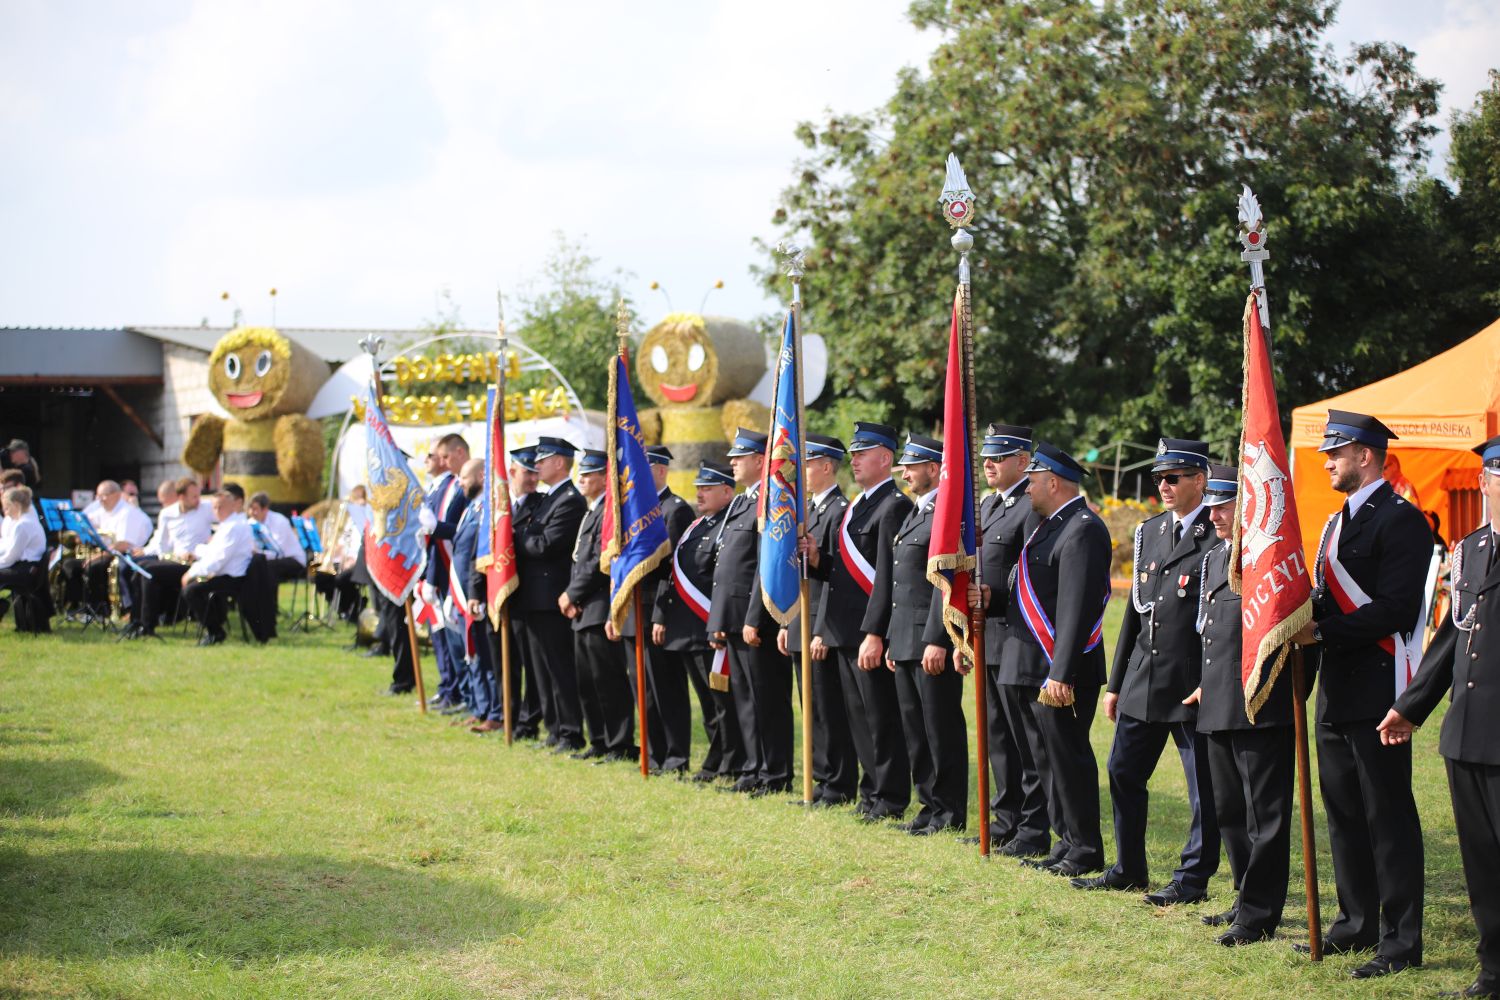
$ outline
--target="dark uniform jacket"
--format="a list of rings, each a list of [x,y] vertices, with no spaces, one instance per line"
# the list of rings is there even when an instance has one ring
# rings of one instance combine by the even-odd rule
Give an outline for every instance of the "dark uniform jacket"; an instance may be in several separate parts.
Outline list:
[[[1321,541],[1317,575],[1319,589],[1315,596],[1314,617],[1320,631],[1319,672],[1317,722],[1332,723],[1383,718],[1396,699],[1393,655],[1380,647],[1379,641],[1395,632],[1411,629],[1420,616],[1432,546],[1432,534],[1426,518],[1383,481],[1341,531],[1338,559],[1371,601],[1348,615],[1343,613],[1326,587],[1327,574]]]
[[[716,566],[708,633],[723,632],[737,640],[746,625],[761,630],[775,625],[761,598],[758,579],[759,534],[757,519],[758,490],[753,494],[748,492],[737,495],[726,510],[724,529]]]
[[[1011,623],[1007,617],[1009,602],[1009,580],[1025,541],[1040,520],[1033,510],[1029,494],[1029,480],[1024,478],[1005,496],[998,492],[984,498],[980,507],[981,581],[992,591],[985,626],[985,661],[987,669],[1000,669],[1009,628],[1020,623]],[[1021,683],[1018,679],[1008,678],[1000,673],[1000,683]]]
[[[1002,658],[1002,676],[1018,678],[1007,683],[1043,685],[1049,678],[1074,686],[1102,684],[1105,678],[1105,658],[1102,642],[1085,652],[1095,625],[1099,622],[1110,591],[1111,544],[1108,530],[1080,496],[1042,522],[1026,550],[1026,563],[1034,595],[1055,629],[1054,656],[1051,665],[1021,614],[1018,583],[1011,588],[1008,617],[1012,625]]]
[[[455,477],[450,473],[437,479],[434,490],[423,500],[437,518],[437,523],[429,537],[429,558],[424,577],[435,589],[439,595],[446,595],[448,588],[448,567],[445,558],[440,552],[442,540],[451,541],[454,537],[458,522],[469,502]],[[442,504],[444,493],[448,493],[448,503]],[[454,489],[447,490],[451,483]]]
[[[1202,690],[1197,718],[1197,729],[1201,732],[1274,728],[1291,725],[1291,668],[1289,658],[1271,690],[1270,697],[1257,711],[1255,723],[1251,723],[1246,712],[1241,663],[1241,598],[1230,589],[1228,580],[1229,550],[1227,543],[1219,541],[1204,557],[1200,608],[1203,663],[1201,681]]]
[[[692,505],[674,493],[668,488],[664,488],[658,495],[663,521],[667,528],[670,546],[665,557],[658,563],[657,567],[642,580],[640,586],[643,607],[649,612],[661,596],[663,589],[672,589],[671,566],[671,554],[685,529],[696,517]],[[634,602],[632,598],[620,631],[621,637],[632,638],[635,634]]]
[[[1137,720],[1154,723],[1193,721],[1197,709],[1181,703],[1200,683],[1202,653],[1201,642],[1196,627],[1203,554],[1217,541],[1205,506],[1184,526],[1181,540],[1173,545],[1173,514],[1168,511],[1146,520],[1137,528],[1131,593],[1149,610],[1137,613],[1134,603],[1125,612],[1107,690],[1119,695],[1118,711]]]
[[[727,508],[714,515],[700,518],[685,530],[675,551],[681,570],[696,589],[712,599],[717,552],[722,539],[720,530]],[[675,651],[700,651],[708,648],[706,625],[679,595],[670,575],[666,587],[658,592],[651,621],[665,626],[666,638],[664,648]]]
[[[837,544],[838,529],[849,503],[839,486],[833,485],[817,504],[809,495],[808,533],[820,551],[820,567],[808,567],[809,584],[808,588],[809,628],[811,635],[818,635],[817,624],[823,593],[827,589],[826,574],[818,572],[829,568],[822,563],[824,552]],[[795,652],[801,649],[801,622],[795,619],[788,627],[788,649]]]
[[[1500,639],[1494,639],[1500,623],[1500,556],[1493,555],[1496,543],[1488,523],[1459,542],[1453,562],[1453,619],[1460,623],[1452,656],[1427,657],[1405,692],[1395,703],[1395,709],[1412,723],[1422,724],[1449,690],[1453,700],[1442,724],[1439,751],[1446,758],[1473,764],[1500,765]]]
[[[514,518],[513,525],[520,581],[518,595],[521,610],[558,611],[557,599],[569,586],[573,561],[573,549],[586,508],[585,500],[570,479],[565,479],[537,501],[523,507],[523,515]]]
[[[882,578],[889,579],[896,535],[913,505],[892,480],[887,480],[868,494],[854,500],[852,514],[846,506],[830,527],[827,542],[820,540],[820,563],[811,572],[826,584],[819,599],[813,630],[831,648],[857,649],[868,633],[885,637],[890,617],[890,597],[875,598],[875,590],[868,596],[844,565],[839,545],[843,514],[849,515],[848,531],[855,547],[875,569],[874,584],[877,589]]]
[[[941,606],[938,602],[936,589],[927,577],[928,552],[936,500],[935,496],[930,502],[917,506],[908,513],[894,539],[890,572],[883,577],[877,574],[872,601],[882,598],[890,607],[890,618],[887,630],[887,657],[898,662],[920,660],[928,644],[950,648],[951,644],[941,620]]]
[[[456,526],[453,541],[454,565],[457,578],[465,589],[464,597],[468,599],[482,598],[484,591],[473,588],[476,575],[482,582],[484,573],[475,569],[476,552],[482,531],[482,497],[477,497],[468,503]]]
[[[595,626],[602,627],[609,617],[610,589],[610,576],[600,570],[601,532],[605,504],[602,497],[586,513],[581,521],[574,549],[570,580],[566,589],[569,599],[579,608],[580,614],[571,620],[574,631]]]

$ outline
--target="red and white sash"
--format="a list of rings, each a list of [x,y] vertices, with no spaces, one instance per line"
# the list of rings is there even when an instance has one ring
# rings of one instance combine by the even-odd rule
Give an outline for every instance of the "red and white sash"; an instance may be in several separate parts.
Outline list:
[[[694,529],[705,518],[699,517],[688,526],[673,552],[672,561],[672,578],[675,591],[682,600],[697,617],[706,624],[710,614],[710,598],[693,584],[681,567],[679,559],[680,550],[690,537]],[[729,683],[729,668],[726,647],[715,649],[710,671],[710,686],[717,690],[727,691]],[[716,684],[714,678],[720,678]]]
[[[839,536],[839,548],[842,561],[847,571],[867,596],[872,595],[875,573],[875,569],[860,551],[849,533],[848,523],[864,494],[862,494],[849,504],[841,521]]]
[[[1327,589],[1342,612],[1348,614],[1370,603],[1371,599],[1342,565],[1338,556],[1343,517],[1335,515],[1331,520],[1325,552],[1326,578]],[[1417,669],[1422,655],[1421,643],[1423,620],[1420,613],[1412,629],[1404,635],[1398,631],[1379,640],[1378,645],[1393,656],[1395,692],[1397,698],[1403,693]]]
[[[1018,562],[1017,586],[1018,598],[1023,620],[1043,651],[1049,666],[1053,663],[1055,652],[1055,628],[1035,592],[1030,580],[1027,555],[1030,544],[1047,521],[1043,520],[1031,534],[1022,548]],[[1087,653],[1102,643],[1102,628],[1104,613],[1111,595],[1111,591],[1107,586],[1100,616],[1092,630],[1082,652]]]

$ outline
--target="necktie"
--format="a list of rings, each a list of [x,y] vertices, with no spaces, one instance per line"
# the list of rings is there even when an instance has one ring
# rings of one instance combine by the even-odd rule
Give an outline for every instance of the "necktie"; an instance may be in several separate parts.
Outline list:
[[[1183,523],[1179,520],[1174,523],[1173,534],[1173,541],[1174,547],[1181,541],[1183,533],[1184,527]]]

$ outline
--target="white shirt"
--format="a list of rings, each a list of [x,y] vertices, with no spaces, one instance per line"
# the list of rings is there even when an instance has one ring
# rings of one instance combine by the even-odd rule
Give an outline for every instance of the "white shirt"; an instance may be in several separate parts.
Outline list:
[[[194,552],[195,560],[189,567],[184,577],[202,579],[220,575],[235,577],[243,576],[254,553],[253,537],[246,516],[241,512],[232,515],[219,523],[208,542],[198,546]]]
[[[137,507],[124,501],[122,496],[111,511],[104,511],[102,507],[93,522],[96,528],[101,534],[108,535],[116,542],[125,540],[132,548],[143,547],[152,535],[152,526],[150,518]]]
[[[1204,508],[1205,504],[1201,502],[1193,511],[1181,517],[1175,512],[1173,512],[1173,528],[1174,536],[1176,538],[1177,526],[1191,524],[1194,520]],[[1182,534],[1186,533],[1185,526]]]
[[[356,557],[362,545],[366,527],[370,520],[370,510],[367,504],[350,502],[346,506],[346,520],[341,537],[334,542],[343,557],[352,559]]]
[[[835,484],[815,495],[811,499],[809,506],[809,510],[817,508],[833,491],[838,484]]]
[[[1346,506],[1350,519],[1354,518],[1378,488],[1386,481],[1382,477],[1362,487],[1349,496],[1346,501]]]
[[[859,503],[879,490],[888,482],[893,482],[893,477],[888,476],[880,482],[869,488],[862,491],[854,502]]]
[[[37,562],[45,555],[46,549],[45,533],[36,519],[23,516],[14,520],[8,515],[0,519],[0,569],[8,568],[19,562]]]
[[[263,550],[270,558],[291,558],[306,566],[306,555],[288,517],[272,510],[267,512],[265,521],[261,523],[261,530],[271,544]]]
[[[934,489],[917,499],[916,506],[918,510],[922,510],[933,505],[938,494],[938,489]]]
[[[156,531],[144,548],[145,554],[163,557],[189,554],[210,538],[213,528],[213,517],[208,505],[200,502],[192,511],[182,511],[180,501],[162,508],[158,518]]]

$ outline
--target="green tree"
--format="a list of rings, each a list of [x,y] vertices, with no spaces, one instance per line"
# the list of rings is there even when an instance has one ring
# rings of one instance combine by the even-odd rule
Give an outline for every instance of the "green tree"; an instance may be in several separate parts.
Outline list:
[[[572,241],[558,232],[555,245],[544,260],[539,277],[523,289],[519,297],[519,315],[512,320],[513,335],[553,363],[575,389],[584,407],[602,410],[607,406],[609,360],[617,350],[617,304],[622,295],[620,287],[627,274],[618,270],[607,276],[600,276],[598,259],[590,255],[581,242]],[[632,365],[632,389],[640,407],[642,395],[635,381]]]
[[[1489,86],[1479,94],[1471,111],[1455,114],[1451,126],[1451,142],[1449,154],[1449,172],[1460,186],[1452,216],[1455,227],[1469,243],[1477,273],[1475,279],[1484,287],[1486,303],[1493,308],[1500,308],[1500,70],[1490,70]]]
[[[772,222],[812,244],[805,286],[809,328],[830,339],[830,397],[888,402],[893,420],[920,428],[938,417],[955,260],[938,208],[945,156],[957,151],[978,199],[974,267],[977,372],[983,419],[1031,423],[1044,435],[1067,444],[1190,432],[1228,438],[1238,425],[1241,319],[1248,282],[1236,240],[1235,208],[1243,182],[1256,189],[1271,227],[1268,283],[1285,407],[1385,375],[1473,331],[1475,305],[1444,294],[1457,244],[1434,227],[1445,192],[1419,179],[1439,87],[1415,72],[1412,52],[1390,44],[1365,44],[1339,59],[1323,41],[1337,4],[1315,0],[916,0],[909,12],[914,25],[941,33],[927,72],[905,71],[883,109],[798,126],[807,153]]]

